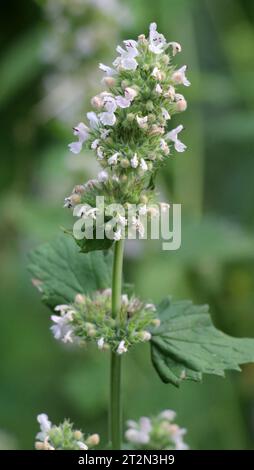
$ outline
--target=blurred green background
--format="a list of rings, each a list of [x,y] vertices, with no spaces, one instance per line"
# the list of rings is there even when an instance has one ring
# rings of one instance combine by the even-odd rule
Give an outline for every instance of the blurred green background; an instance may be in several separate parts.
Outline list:
[[[66,416],[84,430],[101,433],[105,444],[107,425],[108,378],[109,357],[91,349],[85,352],[67,349],[52,338],[48,310],[41,305],[39,296],[32,286],[26,268],[28,250],[60,233],[58,228],[71,222],[70,215],[62,208],[64,196],[69,194],[74,184],[83,182],[96,173],[96,166],[91,155],[74,156],[69,154],[66,144],[72,140],[72,126],[82,120],[92,94],[100,89],[101,74],[97,72],[97,62],[112,63],[115,47],[121,39],[133,37],[148,30],[149,23],[154,20],[168,39],[180,42],[184,52],[176,58],[179,65],[188,63],[192,87],[184,91],[190,106],[185,114],[176,118],[172,124],[182,122],[186,128],[183,140],[188,146],[188,152],[174,156],[158,181],[162,200],[183,204],[182,248],[176,252],[162,252],[160,242],[131,242],[126,249],[125,278],[135,284],[139,295],[157,302],[170,292],[175,298],[190,297],[197,302],[210,303],[215,324],[229,334],[254,337],[254,215],[253,211],[254,67],[253,53],[254,33],[254,3],[249,0],[155,0],[53,0],[49,1],[11,0],[1,5],[0,106],[1,132],[0,208],[1,212],[0,239],[0,290],[1,306],[0,329],[0,448],[32,449],[37,428],[36,415],[45,411],[56,424]],[[205,377],[203,385],[185,383],[179,391],[160,383],[149,362],[149,348],[139,347],[124,360],[124,416],[133,419],[169,408],[177,410],[179,424],[189,429],[186,440],[193,449],[254,449],[254,366],[245,366],[242,374],[228,373],[226,379]]]

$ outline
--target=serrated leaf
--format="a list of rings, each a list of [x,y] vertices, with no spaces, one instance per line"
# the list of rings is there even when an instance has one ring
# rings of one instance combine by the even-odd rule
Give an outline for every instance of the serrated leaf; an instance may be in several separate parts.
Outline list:
[[[207,305],[199,306],[193,305],[191,301],[182,301],[172,302],[170,298],[167,298],[158,306],[158,314],[161,321],[161,326],[152,332],[151,347],[152,362],[161,379],[166,383],[171,383],[176,386],[179,386],[182,380],[201,381],[203,373],[208,374],[212,374],[224,376],[224,370],[240,370],[239,365],[254,361],[254,339],[244,338],[235,338],[227,335],[216,329],[212,323]]]
[[[65,235],[62,235],[54,241],[43,245],[31,252],[30,257],[30,263],[28,267],[33,276],[33,281],[36,286],[42,292],[42,299],[45,304],[53,309],[56,305],[73,302],[74,298],[77,293],[82,293],[86,294],[93,291],[110,287],[111,283],[112,259],[111,253],[105,254],[101,251],[92,252],[87,254],[81,254],[73,239]]]

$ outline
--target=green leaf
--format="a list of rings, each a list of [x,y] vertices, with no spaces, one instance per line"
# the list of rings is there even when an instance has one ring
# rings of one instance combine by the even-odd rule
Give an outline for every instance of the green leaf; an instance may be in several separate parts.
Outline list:
[[[86,253],[98,250],[108,250],[113,244],[115,242],[105,237],[104,239],[96,239],[95,237],[92,239],[88,239],[84,238],[81,240],[74,239],[79,248],[82,253]]]
[[[224,376],[224,371],[229,369],[234,370],[241,370],[239,365],[250,362],[254,362],[254,339],[244,338],[234,338],[227,335],[216,329],[212,323],[207,305],[199,306],[193,305],[191,301],[182,301],[172,302],[170,298],[166,298],[158,307],[158,312],[161,323],[160,327],[156,329],[152,332],[151,346],[151,355],[153,364],[163,382],[179,386],[182,380],[201,381],[203,373]]]
[[[73,302],[74,298],[77,293],[82,293],[86,294],[95,290],[107,288],[111,285],[112,258],[111,253],[104,254],[104,252],[92,252],[88,254],[84,254],[80,253],[74,241],[66,235],[62,235],[51,243],[45,244],[34,250],[30,255],[30,263],[28,267],[33,276],[33,282],[42,293],[42,299],[45,304],[51,308],[59,304]]]

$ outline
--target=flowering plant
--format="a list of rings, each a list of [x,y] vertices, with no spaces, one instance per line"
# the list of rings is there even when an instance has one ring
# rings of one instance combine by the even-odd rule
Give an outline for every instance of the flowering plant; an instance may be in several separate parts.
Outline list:
[[[142,239],[145,230],[141,217],[149,213],[152,220],[154,215],[153,206],[155,199],[155,181],[157,172],[170,158],[172,150],[183,152],[187,148],[178,137],[184,126],[180,125],[173,129],[167,129],[172,115],[185,110],[187,106],[185,98],[176,91],[177,85],[190,86],[185,66],[178,69],[172,63],[174,56],[181,51],[181,46],[175,42],[168,43],[162,34],[158,33],[156,23],[151,23],[148,37],[140,35],[137,40],[124,40],[124,47],[117,46],[118,55],[111,68],[101,63],[99,68],[105,73],[103,83],[108,89],[92,98],[91,102],[95,110],[87,113],[88,125],[82,122],[75,126],[74,134],[77,139],[68,146],[75,155],[85,147],[93,149],[101,169],[97,178],[75,187],[71,195],[65,199],[64,205],[72,210],[82,223],[86,221],[93,236],[71,237],[62,236],[55,242],[37,249],[31,255],[30,269],[34,277],[33,282],[42,294],[42,299],[53,311],[51,329],[56,339],[81,346],[94,341],[100,351],[111,351],[110,425],[109,443],[113,449],[120,449],[122,444],[121,403],[121,373],[122,357],[137,343],[150,342],[152,363],[163,382],[178,386],[186,380],[201,381],[203,372],[221,375],[228,369],[239,369],[239,364],[254,361],[254,339],[231,338],[213,327],[207,306],[195,306],[189,301],[174,301],[168,297],[158,305],[140,300],[128,286],[122,285],[122,274],[124,247],[124,239],[130,226],[136,230]],[[125,438],[136,447],[157,449],[186,448],[182,438],[185,432],[174,423],[175,413],[168,410],[153,418],[141,418],[139,422],[129,421]],[[56,448],[83,448],[88,445],[83,435],[76,439],[68,422],[57,428],[50,426],[44,415],[39,421],[43,426],[43,444]],[[97,196],[105,198],[103,209],[97,206]],[[135,204],[135,212],[129,216],[128,207]],[[99,222],[102,214],[107,224]],[[113,204],[113,211],[108,211],[108,207]],[[103,229],[98,238],[98,227]]]

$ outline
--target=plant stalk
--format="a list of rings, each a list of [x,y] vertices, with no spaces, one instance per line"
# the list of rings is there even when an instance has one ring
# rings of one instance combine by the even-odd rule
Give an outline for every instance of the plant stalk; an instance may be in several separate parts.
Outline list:
[[[121,391],[121,356],[112,351],[111,356],[110,387],[110,439],[112,450],[121,450],[122,432],[122,414]],[[124,240],[121,240],[115,243],[113,264],[112,285],[112,316],[116,321],[120,323],[119,315],[121,307],[122,279],[123,260],[124,244]]]

